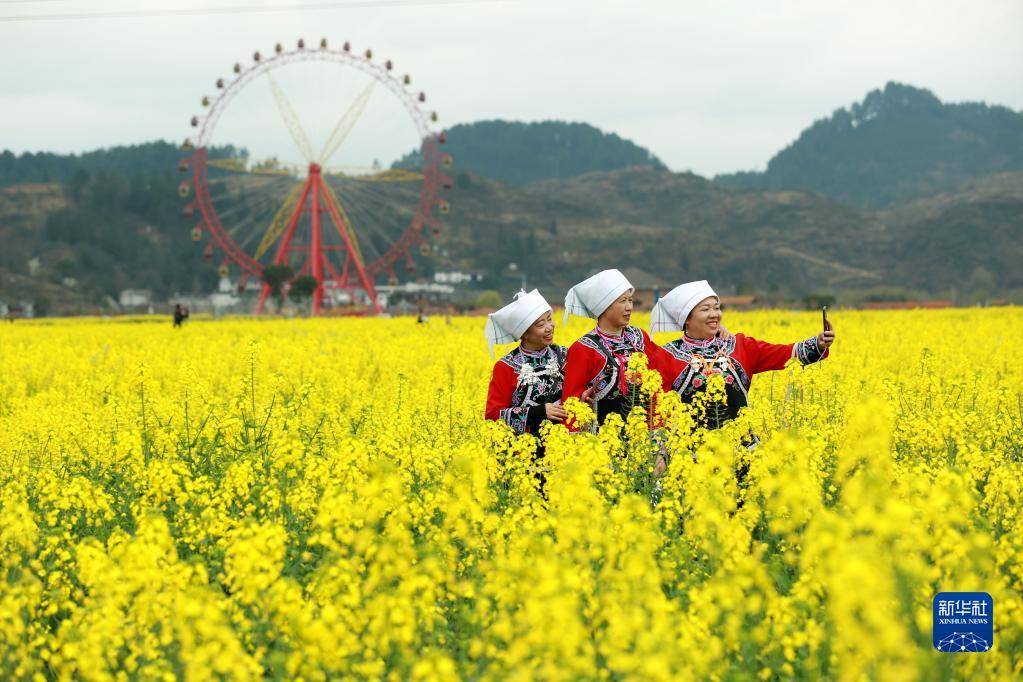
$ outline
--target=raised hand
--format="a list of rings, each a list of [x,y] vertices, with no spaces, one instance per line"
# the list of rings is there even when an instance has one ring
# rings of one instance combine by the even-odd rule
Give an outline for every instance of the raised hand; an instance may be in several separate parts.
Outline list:
[[[830,347],[834,341],[836,337],[833,327],[827,317],[827,310],[826,306],[822,308],[822,315],[823,331],[818,336],[818,342],[822,349],[826,349]]]
[[[654,468],[653,470],[653,474],[655,477],[659,477],[663,475],[667,469],[667,464],[665,459],[663,455],[657,455]]]
[[[562,422],[569,415],[562,405],[560,400],[554,402],[545,404],[546,418],[553,422]]]

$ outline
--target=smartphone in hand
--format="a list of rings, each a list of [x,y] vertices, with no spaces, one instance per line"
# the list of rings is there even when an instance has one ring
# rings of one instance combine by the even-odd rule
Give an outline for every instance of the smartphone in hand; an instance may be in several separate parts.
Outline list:
[[[822,315],[823,331],[830,331],[832,328],[827,316],[827,306],[822,306]]]

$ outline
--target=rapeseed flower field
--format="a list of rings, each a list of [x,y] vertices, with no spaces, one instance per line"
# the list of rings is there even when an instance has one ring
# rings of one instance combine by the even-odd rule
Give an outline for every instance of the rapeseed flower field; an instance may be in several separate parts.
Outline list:
[[[1023,402],[1023,313],[1005,308],[910,312],[835,312],[838,340],[825,363],[759,376],[746,415],[718,433],[695,429],[690,409],[669,398],[657,402],[663,428],[652,438],[646,415],[614,418],[598,433],[570,434],[560,425],[547,432],[546,499],[537,492],[532,466],[533,439],[481,418],[490,367],[479,317],[416,324],[413,319],[191,320],[180,330],[146,320],[43,321],[0,325],[0,676],[5,679],[257,679],[528,680],[1017,679],[1023,676]],[[986,653],[944,654],[931,647],[932,599],[938,591],[987,591],[994,597],[995,647]],[[817,314],[767,311],[726,315],[727,327],[771,342],[796,341],[819,331]],[[557,330],[556,341],[566,345],[588,329],[580,319]],[[651,473],[659,447],[672,455],[664,477]],[[752,453],[739,444],[750,430],[762,441]]]

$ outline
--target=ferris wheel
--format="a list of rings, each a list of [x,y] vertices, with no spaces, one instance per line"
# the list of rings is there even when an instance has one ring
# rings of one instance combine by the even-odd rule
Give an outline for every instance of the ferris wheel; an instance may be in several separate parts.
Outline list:
[[[292,50],[278,43],[272,55],[253,54],[250,64],[234,63],[232,77],[215,80],[216,95],[202,97],[203,113],[190,119],[194,132],[182,147],[191,154],[178,167],[190,176],[179,185],[179,194],[187,200],[183,215],[196,221],[191,234],[194,241],[206,241],[204,256],[211,260],[220,252],[222,278],[237,270],[239,291],[250,281],[262,282],[257,311],[262,312],[272,289],[263,272],[269,266],[287,266],[295,278],[306,276],[316,280],[311,296],[314,315],[329,306],[356,302],[359,290],[367,307],[380,312],[376,289],[378,277],[396,285],[399,272],[415,273],[416,259],[432,253],[428,237],[440,234],[440,217],[451,209],[441,193],[452,186],[445,172],[452,164],[451,156],[441,151],[446,134],[433,130],[438,114],[424,110],[426,94],[413,88],[410,75],[396,75],[392,61],[374,61],[371,49],[356,53],[347,42],[335,49],[324,39],[312,47],[300,39]],[[397,161],[385,166],[378,158],[397,155]],[[317,140],[307,130],[321,134]]]

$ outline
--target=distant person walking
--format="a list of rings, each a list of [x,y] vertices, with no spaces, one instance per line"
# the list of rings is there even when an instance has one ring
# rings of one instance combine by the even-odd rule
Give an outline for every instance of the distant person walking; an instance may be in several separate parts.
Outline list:
[[[188,319],[189,315],[188,309],[178,302],[175,306],[173,314],[173,327],[177,328],[181,327],[184,320]]]

